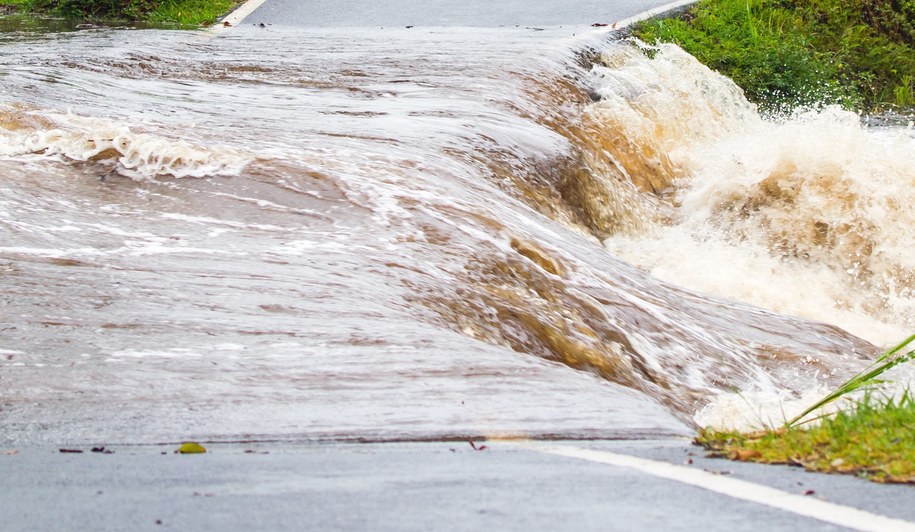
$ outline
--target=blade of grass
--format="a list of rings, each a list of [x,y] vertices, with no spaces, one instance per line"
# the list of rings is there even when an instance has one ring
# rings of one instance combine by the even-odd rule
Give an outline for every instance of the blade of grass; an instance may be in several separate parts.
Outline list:
[[[867,368],[838,387],[819,401],[785,424],[784,427],[790,427],[795,425],[810,413],[832,402],[841,397],[857,390],[884,382],[875,379],[880,375],[898,365],[915,359],[915,349],[899,356],[895,356],[915,340],[914,334],[901,343],[886,352]]]

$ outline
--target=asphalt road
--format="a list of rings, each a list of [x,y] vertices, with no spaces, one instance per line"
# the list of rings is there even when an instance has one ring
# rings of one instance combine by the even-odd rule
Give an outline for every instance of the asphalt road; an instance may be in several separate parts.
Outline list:
[[[176,455],[173,446],[116,447],[113,454],[62,454],[52,448],[22,449],[13,455],[0,454],[0,512],[3,531],[48,530],[336,530],[687,530],[691,531],[838,530],[842,527],[635,471],[541,452],[556,443],[488,443],[485,450],[475,450],[466,442],[435,443],[274,445],[214,445],[206,455]],[[762,466],[702,458],[701,451],[680,440],[615,442],[566,442],[562,445],[648,457],[714,473],[731,478],[746,479],[809,498],[850,505],[900,518],[915,519],[911,487],[874,485],[854,478],[810,474],[796,468]]]
[[[555,443],[487,443],[486,450],[476,450],[466,442],[369,444],[224,444],[211,446],[207,455],[174,455],[174,446],[121,446],[112,453],[61,454],[57,448],[0,449],[0,530],[427,530],[687,530],[691,531],[842,530],[840,525],[804,516],[802,510],[780,509],[625,466],[611,465],[547,452]],[[667,2],[562,0],[554,2],[430,1],[348,2],[269,0],[245,20],[244,24],[327,26],[457,25],[474,26],[586,24],[617,21]],[[679,470],[710,472],[712,477],[740,479],[777,489],[795,500],[826,501],[915,523],[912,487],[875,485],[856,478],[813,474],[797,469],[705,459],[700,450],[679,439],[651,441],[602,441],[562,443],[571,448],[606,451],[677,465]]]
[[[633,0],[451,0],[390,0],[386,1],[352,0],[345,2],[326,0],[268,0],[245,20],[245,24],[261,24],[334,27],[345,26],[377,27],[412,26],[549,26],[569,24],[611,23],[669,3],[669,1]]]

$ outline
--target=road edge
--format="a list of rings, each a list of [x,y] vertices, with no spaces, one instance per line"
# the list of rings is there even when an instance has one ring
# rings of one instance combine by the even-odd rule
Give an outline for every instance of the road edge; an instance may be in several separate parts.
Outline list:
[[[248,0],[230,12],[216,24],[207,30],[214,33],[220,33],[238,25],[246,18],[263,4],[267,0]]]

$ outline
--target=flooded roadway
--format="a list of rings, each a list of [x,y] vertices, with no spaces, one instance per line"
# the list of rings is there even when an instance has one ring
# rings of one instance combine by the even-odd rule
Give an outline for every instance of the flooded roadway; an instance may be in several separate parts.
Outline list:
[[[675,218],[664,189],[644,185],[665,177],[656,147],[622,142],[619,134],[635,135],[613,124],[631,110],[596,123],[602,103],[652,92],[673,50],[653,60],[585,24],[579,26],[374,28],[255,26],[260,12],[240,27],[215,37],[202,32],[105,30],[2,35],[0,66],[0,280],[3,314],[0,372],[0,439],[7,442],[142,442],[199,439],[385,440],[507,435],[538,438],[618,437],[688,433],[694,414],[726,391],[791,397],[837,381],[877,350],[838,328],[679,288],[617,258],[607,248]],[[695,68],[695,87],[725,87],[710,73]],[[608,67],[626,79],[602,86]]]

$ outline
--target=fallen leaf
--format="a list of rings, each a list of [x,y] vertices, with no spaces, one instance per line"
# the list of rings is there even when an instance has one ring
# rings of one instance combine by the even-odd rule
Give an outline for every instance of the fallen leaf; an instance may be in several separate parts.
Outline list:
[[[73,449],[59,449],[60,454],[61,453],[67,453],[80,454],[84,452],[83,450]]]
[[[813,490],[806,490],[804,493],[805,496],[810,496],[815,494],[815,491]]]
[[[176,451],[176,453],[183,454],[202,454],[207,452],[206,448],[199,444],[195,442],[184,442]]]
[[[744,461],[748,461],[754,458],[758,458],[762,455],[759,451],[747,449],[737,449],[731,451],[728,456],[731,460]]]
[[[18,450],[7,450],[3,452],[4,455],[8,455],[9,456],[18,454]]]

